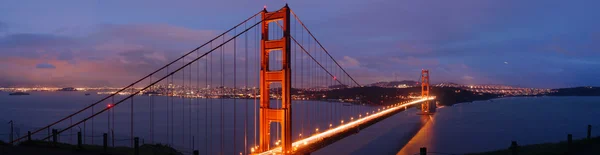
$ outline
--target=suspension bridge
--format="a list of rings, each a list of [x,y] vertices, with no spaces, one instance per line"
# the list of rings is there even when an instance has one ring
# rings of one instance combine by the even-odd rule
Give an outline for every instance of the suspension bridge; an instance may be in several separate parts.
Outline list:
[[[276,11],[268,12],[265,8],[224,32],[118,91],[112,92],[107,96],[72,113],[63,114],[62,118],[10,141],[13,144],[32,139],[75,143],[72,137],[74,131],[82,134],[82,143],[91,145],[126,146],[134,147],[141,137],[143,143],[168,145],[186,154],[309,154],[373,124],[410,106],[421,105],[421,114],[431,114],[435,111],[434,96],[429,95],[429,70],[423,70],[420,77],[422,92],[420,97],[384,105],[367,105],[362,103],[361,94],[344,93],[362,87],[337,61],[293,11],[287,5]],[[56,139],[64,135],[70,135],[65,139]]]

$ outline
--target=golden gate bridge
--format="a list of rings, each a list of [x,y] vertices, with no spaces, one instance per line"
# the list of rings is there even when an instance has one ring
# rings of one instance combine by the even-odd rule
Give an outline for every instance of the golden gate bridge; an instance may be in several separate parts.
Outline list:
[[[421,114],[431,114],[435,111],[434,96],[429,95],[429,70],[423,70],[420,77],[422,94],[420,98],[379,106],[364,106],[355,100],[360,100],[360,95],[340,94],[335,95],[328,92],[362,87],[335,59],[293,11],[287,5],[276,11],[268,12],[265,8],[207,42],[123,88],[87,106],[43,127],[34,130],[23,136],[10,141],[13,144],[34,139],[68,143],[75,143],[71,137],[67,140],[56,138],[65,135],[74,135],[72,131],[77,131],[79,136],[77,143],[109,147],[122,146],[138,147],[140,137],[143,143],[169,145],[186,154],[309,154],[398,112],[407,107],[421,104]],[[327,99],[336,99],[336,102],[313,102]],[[118,125],[125,121],[129,126]],[[338,100],[350,102],[344,103]]]

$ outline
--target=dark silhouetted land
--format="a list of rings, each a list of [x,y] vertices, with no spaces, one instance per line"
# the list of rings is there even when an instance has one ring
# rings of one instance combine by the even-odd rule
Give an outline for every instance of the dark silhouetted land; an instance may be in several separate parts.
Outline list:
[[[567,141],[564,141],[556,143],[548,143],[528,145],[520,146],[518,149],[518,155],[566,155],[568,150],[568,146]],[[600,137],[594,137],[596,138],[589,139],[575,140],[573,141],[571,155],[600,155]],[[488,152],[467,154],[470,155],[512,155],[511,151],[507,144],[507,150],[500,150]]]

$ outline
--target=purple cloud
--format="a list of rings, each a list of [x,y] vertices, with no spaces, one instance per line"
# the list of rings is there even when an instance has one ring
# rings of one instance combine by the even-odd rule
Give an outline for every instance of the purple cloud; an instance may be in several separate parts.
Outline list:
[[[42,64],[38,64],[37,63],[36,68],[43,69],[55,69],[56,67],[54,65],[46,63],[40,63]]]

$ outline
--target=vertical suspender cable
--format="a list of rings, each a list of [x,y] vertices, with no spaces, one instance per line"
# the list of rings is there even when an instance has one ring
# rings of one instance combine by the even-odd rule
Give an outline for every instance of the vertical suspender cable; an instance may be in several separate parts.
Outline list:
[[[171,134],[171,138],[170,142],[173,147],[174,143],[174,136],[175,138],[174,131],[174,103],[175,87],[174,74],[171,74],[171,84],[170,82],[171,88],[171,97],[170,95],[171,100],[170,115],[171,113],[170,120],[171,118],[170,122],[171,124],[170,123],[171,131],[170,129]]]
[[[171,86],[169,82],[169,78],[166,78],[167,95],[166,100],[167,101],[166,108],[166,116],[167,126],[166,124],[167,130],[165,131],[167,131],[166,135],[167,139],[167,144],[171,144],[169,143],[170,137],[170,122],[169,103],[169,99],[171,95],[171,90],[170,92]],[[169,71],[169,67],[167,66],[166,72],[167,70],[167,76],[170,72]]]
[[[181,131],[182,139],[182,145],[185,146],[185,100],[186,94],[185,77],[185,69],[186,68],[182,69],[182,77],[181,75],[182,83],[182,92],[180,95],[181,100],[182,100],[181,110],[182,114],[181,112],[182,120],[181,118],[182,126],[181,125],[182,133]],[[185,59],[186,58],[182,59],[182,67],[185,63]]]
[[[209,120],[208,117],[208,95],[209,90],[208,89],[208,73],[209,75],[208,68],[208,57],[205,61],[205,85],[204,89],[205,105],[205,143],[205,148],[206,154],[210,154],[209,152],[210,146],[209,148],[209,144],[208,125],[209,127],[208,120]],[[211,43],[211,50],[212,48],[212,41]]]
[[[188,105],[188,136],[191,136],[192,138],[191,142],[193,143],[193,139],[192,130],[192,101],[193,93],[192,95],[193,90],[192,77],[192,69],[194,65],[190,65],[189,68],[189,73],[188,90],[186,93],[189,100]],[[193,145],[192,143],[190,148],[193,153]],[[190,145],[189,139],[188,142]]]
[[[245,43],[244,42],[245,58],[244,56],[245,64],[245,85],[244,89],[243,94],[247,94],[248,90],[248,60],[249,62],[248,55],[248,38],[247,33],[244,33]],[[245,96],[244,98],[245,102],[245,110],[244,129],[244,149],[243,153],[246,154],[247,154],[248,147],[247,144],[247,140],[248,120],[248,100]],[[247,29],[247,25],[245,22],[245,29]]]
[[[131,121],[130,124],[130,143],[133,148],[134,144],[134,139],[133,141],[134,133],[133,134],[134,127],[134,119],[133,121],[134,113],[134,101],[132,96],[131,99],[130,120]],[[131,88],[132,94],[134,93],[134,89],[133,87]]]
[[[257,91],[259,83],[259,68],[260,62],[258,57],[259,53],[258,54],[259,47],[258,34],[258,28],[255,28],[255,37],[254,35],[255,43],[255,62],[257,62],[256,66],[255,64],[256,82],[256,87],[252,90],[254,90],[253,97],[254,95],[254,111],[253,109],[254,117],[254,130],[253,128],[254,134],[254,144],[255,146],[258,145],[258,132],[257,123],[256,123],[258,118],[257,115],[258,115],[257,106]],[[257,17],[255,17],[255,24],[257,21]],[[265,26],[263,25],[261,24],[261,26]]]
[[[212,151],[213,146],[212,143],[213,129],[212,124],[213,126],[213,114],[212,103],[212,99],[209,99],[210,111],[209,109],[210,115],[210,127],[209,125],[210,132],[209,137],[210,135],[211,143],[209,149],[210,153],[208,154],[212,154],[213,149]],[[213,55],[212,54],[209,58],[210,62],[210,69],[209,73],[211,74],[210,79],[210,83],[214,88],[213,79],[213,68],[212,59]],[[210,95],[215,95],[213,94],[217,92],[210,89],[208,91],[210,91]],[[213,49],[212,45],[212,41],[211,44],[211,49]],[[218,89],[213,89],[216,90]],[[209,87],[210,88],[210,84]]]
[[[221,123],[220,121],[221,131],[221,147],[220,154],[224,154],[224,104],[223,106],[224,102],[223,99],[220,99],[220,106],[221,114],[220,112],[221,118]],[[222,96],[224,92],[224,59],[225,47],[227,46],[223,46],[222,48],[221,46],[221,55],[220,59],[221,65],[221,83],[220,90],[221,90],[219,95],[221,95]],[[225,41],[225,37],[223,37],[223,44]]]
[[[198,138],[199,140],[200,141],[200,109],[200,94],[201,90],[200,85],[200,71],[201,65],[199,61],[197,64],[196,89],[196,95],[195,93],[196,101],[196,134],[195,134]],[[197,55],[197,57],[200,57],[200,53],[198,50]],[[199,144],[201,143],[199,141]],[[200,146],[197,147],[200,148]]]
[[[237,113],[237,98],[236,92],[237,88],[237,77],[236,70],[237,72],[236,66],[237,68],[236,53],[237,46],[236,42],[237,38],[234,38],[233,43],[233,64],[234,62],[233,72],[234,76],[233,77],[233,98],[234,102],[233,111],[234,115],[233,116],[233,147],[234,153],[238,151],[236,151],[236,137],[237,117],[236,119]],[[234,30],[234,35],[237,35],[237,30]]]

